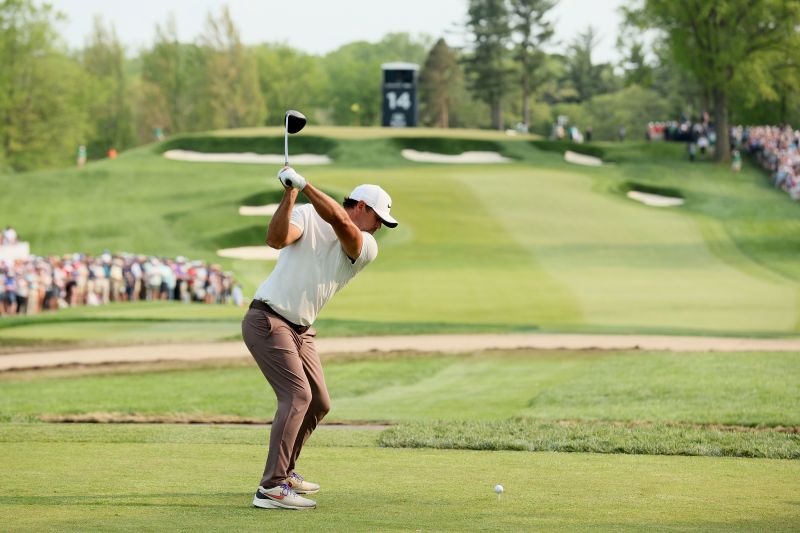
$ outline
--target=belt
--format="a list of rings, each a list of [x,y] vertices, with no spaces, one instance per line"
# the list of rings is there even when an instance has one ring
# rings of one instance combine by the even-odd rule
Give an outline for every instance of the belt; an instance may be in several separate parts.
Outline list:
[[[311,326],[304,326],[295,324],[285,318],[274,310],[265,302],[261,300],[253,300],[250,304],[249,309],[256,309],[270,313],[276,316],[282,320],[294,330],[299,335],[306,333]]]

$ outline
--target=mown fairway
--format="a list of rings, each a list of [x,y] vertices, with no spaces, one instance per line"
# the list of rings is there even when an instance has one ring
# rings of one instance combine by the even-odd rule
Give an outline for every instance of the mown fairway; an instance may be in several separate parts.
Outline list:
[[[798,333],[800,210],[787,196],[771,189],[762,171],[747,166],[740,175],[708,162],[686,163],[682,145],[636,143],[595,147],[614,163],[597,169],[564,164],[560,152],[542,151],[524,139],[508,140],[493,133],[453,132],[437,137],[425,130],[416,138],[388,138],[367,130],[312,129],[295,151],[327,147],[337,162],[332,166],[298,168],[317,184],[340,198],[360,182],[378,182],[391,192],[400,226],[396,231],[382,230],[380,259],[335,299],[320,317],[320,335],[454,331],[570,331],[714,334],[791,335]],[[128,152],[116,160],[91,164],[86,168],[0,176],[0,211],[32,244],[34,253],[100,252],[105,248],[216,261],[237,273],[249,295],[269,272],[271,264],[216,258],[217,248],[261,244],[267,219],[238,216],[238,205],[270,203],[280,196],[272,167],[253,165],[203,164],[166,161],[153,146]],[[99,343],[171,341],[193,336],[208,340],[237,337],[240,309],[213,311],[213,327],[203,321],[212,313],[197,306],[123,306],[91,310],[70,310],[55,316],[0,324],[0,343],[67,342]],[[449,152],[482,147],[516,159],[507,165],[420,165],[403,160],[398,154],[403,145]],[[632,202],[623,195],[631,184],[677,189],[688,201],[682,208],[659,209]],[[247,135],[276,132],[247,130],[223,137],[216,149],[247,149],[262,142]],[[269,151],[281,139],[267,136],[263,142]],[[166,322],[151,325],[135,318]]]

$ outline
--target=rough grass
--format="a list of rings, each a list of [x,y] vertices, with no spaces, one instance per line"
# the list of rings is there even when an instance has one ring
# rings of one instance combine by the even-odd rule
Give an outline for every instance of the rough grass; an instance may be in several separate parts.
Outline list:
[[[726,456],[783,459],[800,459],[800,433],[772,430],[755,431],[744,428],[708,427],[657,423],[653,424],[624,424],[604,422],[545,422],[523,418],[502,421],[457,421],[405,423],[383,431],[377,441],[385,447],[494,450],[611,453],[658,455]]]

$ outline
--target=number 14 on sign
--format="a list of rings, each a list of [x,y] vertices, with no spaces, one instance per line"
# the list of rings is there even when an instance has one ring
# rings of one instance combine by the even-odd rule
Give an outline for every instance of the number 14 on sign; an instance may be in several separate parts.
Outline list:
[[[389,108],[392,109],[403,108],[401,109],[408,110],[411,106],[411,101],[409,92],[403,92],[398,95],[398,94],[393,91],[389,91],[391,92],[386,93],[389,103]]]

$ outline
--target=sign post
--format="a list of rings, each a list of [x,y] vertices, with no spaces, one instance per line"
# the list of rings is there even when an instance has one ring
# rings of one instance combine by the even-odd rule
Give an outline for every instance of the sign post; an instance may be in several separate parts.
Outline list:
[[[419,65],[409,63],[387,63],[381,65],[383,77],[382,90],[383,94],[382,115],[382,127],[417,127],[418,113],[417,90]]]

